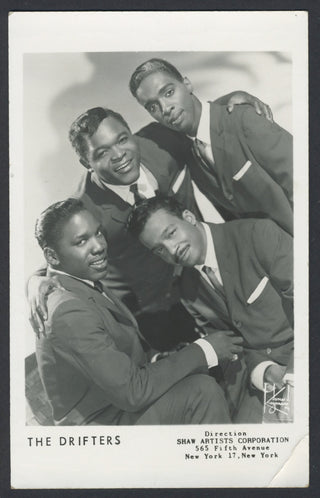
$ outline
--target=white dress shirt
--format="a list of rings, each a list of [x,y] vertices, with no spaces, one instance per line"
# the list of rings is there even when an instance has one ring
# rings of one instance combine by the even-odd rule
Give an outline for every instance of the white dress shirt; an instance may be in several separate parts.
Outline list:
[[[203,267],[206,266],[210,267],[214,272],[220,284],[223,286],[223,284],[216,255],[213,238],[209,226],[205,223],[201,223],[205,231],[207,247],[206,245],[206,254],[204,263],[200,265],[196,265],[195,267],[200,273],[203,278],[213,287],[214,287],[212,283],[207,276],[203,270]]]
[[[155,192],[158,188],[158,184],[157,181],[151,172],[140,163],[140,173],[139,177],[135,183],[137,183],[138,191],[141,194],[145,197],[148,198],[155,196]],[[134,194],[130,190],[130,185],[118,185],[110,184],[102,180],[98,180],[102,185],[107,187],[115,193],[125,201],[131,205],[134,205]]]

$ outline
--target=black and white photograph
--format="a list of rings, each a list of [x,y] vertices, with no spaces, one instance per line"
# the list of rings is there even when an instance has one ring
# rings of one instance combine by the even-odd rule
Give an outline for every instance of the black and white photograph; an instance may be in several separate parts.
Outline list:
[[[308,481],[308,446],[307,199],[307,17],[302,13],[268,12],[262,32],[255,22],[263,13],[147,13],[66,13],[14,13],[9,22],[10,43],[11,323],[11,403],[12,483],[17,488],[101,487],[190,487],[305,486]],[[195,15],[204,29],[189,30]],[[67,472],[64,465],[73,458],[77,468]],[[91,460],[93,473],[82,471]],[[127,34],[119,41],[117,29]],[[125,456],[126,472],[119,470]]]

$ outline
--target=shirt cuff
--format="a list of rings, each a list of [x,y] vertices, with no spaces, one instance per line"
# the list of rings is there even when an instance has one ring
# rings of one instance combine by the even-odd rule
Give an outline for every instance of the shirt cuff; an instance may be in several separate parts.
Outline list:
[[[290,384],[292,388],[294,385],[294,374],[292,373],[286,373],[283,378],[283,380],[286,384]]]
[[[198,344],[202,350],[206,358],[208,366],[209,369],[218,365],[218,358],[216,353],[214,349],[210,343],[206,340],[202,338],[195,340],[193,344]]]
[[[252,370],[251,375],[251,382],[253,386],[262,391],[264,390],[264,374],[266,369],[271,365],[277,364],[275,362],[271,361],[264,361],[260,363]]]

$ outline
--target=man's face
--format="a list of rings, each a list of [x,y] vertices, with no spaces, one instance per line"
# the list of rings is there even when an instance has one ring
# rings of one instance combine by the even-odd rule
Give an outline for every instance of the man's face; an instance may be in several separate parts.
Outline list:
[[[61,237],[56,245],[55,252],[59,263],[56,268],[79,278],[95,281],[105,277],[107,270],[107,243],[101,231],[99,222],[94,218],[90,212],[83,210],[73,215],[70,219],[64,226],[62,230]]]
[[[131,133],[122,123],[113,117],[107,117],[102,121],[94,134],[86,139],[88,148],[87,157],[88,164],[94,171],[100,180],[116,185],[130,185],[138,179],[140,172],[140,152],[134,136]]]
[[[146,77],[141,83],[136,93],[137,99],[146,109],[153,118],[165,126],[192,136],[195,136],[199,122],[201,111],[201,106],[199,102],[192,93],[192,85],[186,77],[182,83],[166,72],[155,72]]]
[[[182,219],[164,209],[159,209],[150,216],[139,238],[142,243],[169,264],[178,264],[189,267],[193,267],[195,265],[204,263],[206,248],[206,242],[205,235],[200,225],[196,223],[194,215],[185,209]]]

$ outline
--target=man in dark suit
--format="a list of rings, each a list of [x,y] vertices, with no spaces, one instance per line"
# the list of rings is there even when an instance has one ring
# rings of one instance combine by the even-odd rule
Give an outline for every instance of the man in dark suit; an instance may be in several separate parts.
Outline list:
[[[105,425],[211,423],[230,423],[227,405],[222,390],[208,374],[208,368],[215,359],[214,348],[222,358],[230,358],[234,353],[242,350],[239,339],[221,333],[219,338],[199,339],[182,350],[156,363],[149,363],[141,344],[139,331],[135,318],[119,299],[101,283],[107,272],[107,244],[102,232],[102,226],[78,199],[69,199],[54,204],[45,210],[37,221],[35,233],[48,264],[48,273],[58,275],[64,288],[57,288],[48,296],[48,317],[45,336],[38,338],[36,352],[40,375],[53,411],[53,417],[57,425],[80,425],[84,424]]]
[[[226,111],[227,106],[211,102],[201,102],[193,92],[192,84],[187,78],[183,78],[177,69],[168,62],[161,59],[150,59],[138,67],[131,77],[130,84],[131,92],[146,109],[152,117],[165,126],[184,135],[186,151],[191,149],[195,159],[188,161],[192,177],[199,188],[215,206],[228,212],[224,219],[251,217],[268,217],[289,233],[293,234],[293,157],[292,136],[277,124],[256,113],[252,106],[244,105],[237,106],[231,114]]]
[[[244,369],[239,367],[239,376],[232,382],[236,385],[230,395],[237,405],[241,405],[235,419],[239,422],[252,422],[261,421],[262,412],[258,402],[262,402],[262,393],[265,380],[280,387],[292,381],[293,353],[293,280],[292,237],[270,220],[259,220],[255,219],[237,220],[218,225],[201,223],[189,210],[185,210],[173,199],[159,197],[143,201],[132,213],[129,223],[129,230],[148,248],[169,264],[187,266],[181,278],[182,299],[188,310],[195,318],[202,330],[209,333],[222,328],[233,330],[244,338],[245,359],[251,382],[257,389],[244,392]],[[237,367],[228,363],[225,374],[227,385]],[[252,399],[255,404],[248,403],[248,398]],[[253,410],[254,404],[258,406],[258,411]]]
[[[109,270],[106,283],[129,307],[138,319],[140,327],[154,347],[163,349],[171,347],[180,340],[192,340],[196,337],[193,330],[194,325],[179,303],[173,268],[152,255],[140,242],[132,238],[124,227],[131,208],[138,196],[149,197],[158,192],[170,195],[176,195],[178,199],[186,203],[190,209],[196,209],[189,172],[185,166],[169,130],[162,129],[162,136],[167,146],[161,148],[148,138],[132,135],[128,125],[121,115],[109,109],[93,108],[78,117],[70,128],[70,141],[87,173],[81,182],[75,196],[83,201],[85,205],[101,222],[104,234],[108,240]],[[44,297],[48,288],[52,286],[53,279],[40,279],[34,275],[29,284],[29,294],[31,299],[38,294],[38,286],[40,286],[40,302],[44,313]],[[33,303],[33,315],[36,321],[38,312]],[[133,193],[132,186],[136,186],[137,190]],[[43,324],[38,320],[40,329]],[[181,334],[178,326],[179,320],[181,329]]]
[[[191,210],[200,216],[198,206],[195,202],[189,171],[186,167],[183,150],[180,149],[181,144],[175,133],[160,125],[146,127],[136,135],[132,135],[128,125],[121,115],[109,109],[98,107],[89,110],[77,118],[70,128],[70,141],[87,173],[74,196],[81,198],[88,209],[101,220],[102,226],[109,245],[109,271],[107,277],[107,285],[127,304],[138,320],[141,329],[150,343],[158,349],[172,348],[177,342],[195,339],[194,325],[179,303],[179,297],[173,268],[154,256],[138,241],[133,239],[125,228],[126,219],[137,197],[151,197],[157,192],[168,195],[173,195]],[[48,287],[52,287],[53,279],[40,279],[34,276],[29,283],[29,298],[31,302],[34,321],[42,328],[37,302],[40,301],[40,309],[45,316],[45,295]],[[159,145],[153,141],[155,131],[159,141]]]

